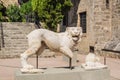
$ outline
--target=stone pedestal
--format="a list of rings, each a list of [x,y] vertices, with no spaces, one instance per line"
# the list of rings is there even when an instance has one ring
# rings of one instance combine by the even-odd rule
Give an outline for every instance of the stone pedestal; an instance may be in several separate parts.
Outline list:
[[[30,74],[31,73],[27,74],[29,73],[25,74],[21,73],[19,70],[15,72],[15,80],[110,80],[110,74],[109,69],[105,69],[93,70],[84,70],[83,68],[79,67],[75,67],[75,68],[71,70],[66,68],[52,68],[46,69],[44,73],[40,73]]]

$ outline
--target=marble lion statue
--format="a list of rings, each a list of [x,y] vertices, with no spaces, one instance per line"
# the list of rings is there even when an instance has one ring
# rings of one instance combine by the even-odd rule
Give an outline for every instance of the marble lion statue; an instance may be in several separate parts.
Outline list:
[[[73,56],[72,49],[79,41],[81,41],[82,32],[82,28],[80,27],[67,27],[65,32],[59,33],[54,32],[46,29],[37,29],[31,32],[27,35],[29,48],[23,53],[21,55],[21,60],[22,68],[23,72],[25,70],[30,70],[35,68],[31,65],[27,63],[27,61],[28,57],[32,55],[37,53],[38,54],[40,55],[44,50],[46,47],[46,46],[51,50],[56,52],[60,52],[69,57],[70,58],[74,57]]]

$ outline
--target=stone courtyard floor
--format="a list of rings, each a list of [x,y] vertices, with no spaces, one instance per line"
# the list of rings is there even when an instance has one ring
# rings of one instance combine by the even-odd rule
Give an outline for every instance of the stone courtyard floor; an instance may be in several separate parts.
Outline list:
[[[0,59],[0,80],[14,80],[14,75],[15,71],[20,69],[21,67],[20,63],[20,59],[19,58],[15,58],[13,59]],[[60,67],[68,66],[68,63],[64,61],[63,60],[62,56],[57,56],[54,58],[55,57],[47,58],[39,58],[39,68],[52,67],[57,67],[62,66]],[[110,70],[111,80],[120,80],[120,59],[107,58],[107,63],[108,67]],[[84,62],[85,56],[85,55],[78,54],[77,59],[79,62],[78,61],[76,65],[79,65]],[[36,64],[35,65],[36,61],[36,58],[30,58],[29,61],[31,64],[35,66]],[[103,63],[103,57],[99,57],[101,58],[101,62]]]

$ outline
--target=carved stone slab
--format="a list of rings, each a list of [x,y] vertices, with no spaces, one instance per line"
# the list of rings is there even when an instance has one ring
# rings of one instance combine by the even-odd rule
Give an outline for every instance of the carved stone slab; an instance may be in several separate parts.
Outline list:
[[[19,71],[19,70],[15,72],[15,80],[110,80],[110,74],[109,69],[105,69],[93,70],[86,70],[82,68],[81,67],[81,66],[77,67],[76,67],[73,69],[72,70],[67,68],[49,68],[44,71],[44,73],[40,73],[30,74],[26,73],[26,74],[21,73],[21,71]]]

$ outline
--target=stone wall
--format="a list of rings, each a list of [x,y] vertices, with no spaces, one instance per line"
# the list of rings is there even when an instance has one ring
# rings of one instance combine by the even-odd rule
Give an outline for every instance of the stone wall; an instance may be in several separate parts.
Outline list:
[[[112,35],[114,38],[118,38],[120,41],[120,0],[113,0],[112,3],[112,29],[113,33],[112,31]]]
[[[112,39],[112,41],[116,41],[117,44],[117,39],[120,43],[120,35],[119,37],[120,33],[120,11],[119,13],[120,9],[120,1],[118,0],[109,0],[109,8],[105,7],[106,5],[104,0],[102,5],[101,3],[101,6],[102,14],[100,14],[104,17],[101,17],[101,28],[96,29],[96,33],[95,38],[96,36],[96,42],[95,46],[96,50],[96,53],[99,53],[101,55],[106,55],[107,53],[107,56],[116,58],[120,58],[120,54],[115,52],[108,52],[100,50],[105,48],[104,47],[106,44],[107,43],[111,41]],[[112,45],[108,45],[111,46],[116,44],[110,44]],[[97,13],[96,15],[98,15]]]
[[[101,50],[106,42],[110,39],[111,35],[111,11],[112,11],[111,8],[111,2],[112,4],[111,0],[108,1],[110,1],[109,3],[109,7],[110,8],[106,7],[106,3],[105,0],[80,0],[78,11],[77,10],[78,15],[78,19],[77,26],[80,26],[80,18],[79,14],[82,12],[85,12],[86,10],[87,16],[87,32],[83,34],[84,36],[82,44],[83,42],[85,43],[89,43],[86,45],[81,45],[80,48],[82,48],[82,46],[85,46],[86,48],[85,52],[86,50],[88,53],[89,49],[89,46],[93,46],[97,49],[95,50]]]
[[[119,51],[117,52],[112,52],[108,51],[110,52],[106,51],[102,52],[102,54],[106,55],[107,53],[107,56],[115,58],[119,58],[120,60],[120,51],[119,53],[120,49],[120,45],[119,47],[120,39],[120,0],[112,0],[111,3],[112,1],[111,6],[112,6],[111,9],[111,28],[112,26],[111,31],[111,37],[109,41],[111,45],[108,46],[112,46],[115,45],[114,51]]]
[[[94,8],[94,21],[95,25],[94,23],[94,28],[95,36],[94,34],[95,38],[95,45],[96,51],[98,51],[104,48],[104,47],[106,43],[106,42],[110,40],[112,31],[111,30],[112,26],[111,25],[111,10],[112,12],[111,7],[111,0],[109,0],[109,7],[106,6],[107,3],[105,1],[107,0],[98,0],[100,1],[96,0],[95,0],[94,5],[95,3]]]
[[[87,9],[88,7],[88,5],[90,5],[87,0],[80,0],[80,2],[78,8],[77,14],[78,14],[77,26],[80,27],[80,15],[78,15],[82,12],[85,12],[86,10],[87,16],[87,20],[88,20],[88,14],[89,10]],[[89,45],[88,38],[87,34],[89,33],[84,33],[83,36],[82,41],[78,44],[79,50],[80,51],[84,53],[89,51]],[[89,21],[87,21],[87,27],[88,25],[88,23]],[[88,27],[86,28],[88,29]],[[91,8],[90,7],[90,9],[91,9]],[[87,30],[87,32],[88,32],[88,31]]]
[[[99,15],[102,15],[97,13],[96,15],[96,12],[100,12],[99,9],[95,9],[95,5],[97,5],[100,9],[99,3],[95,2],[96,0],[81,0],[80,1],[77,13],[78,15],[77,27],[78,25],[79,27],[81,22],[80,21],[80,13],[85,12],[86,12],[86,16],[87,14],[86,19],[86,31],[88,32],[84,33],[83,34],[82,42],[80,43],[79,44],[79,49],[83,52],[89,52],[89,47],[91,46],[95,46],[96,38],[96,34],[97,30],[95,33],[95,29],[98,28],[95,26],[99,23],[95,23],[100,21],[99,18],[103,17]],[[100,0],[99,1],[97,0],[97,1],[100,2],[102,1]],[[99,27],[102,25],[100,24],[101,25],[97,27]]]
[[[1,34],[0,36],[0,54],[1,52]],[[1,27],[0,28],[0,35],[1,33]],[[1,22],[0,25],[1,26]]]
[[[20,56],[18,55],[22,53],[27,49],[28,45],[28,44],[26,36],[28,33],[35,29],[34,24],[32,23],[21,23],[17,22],[13,23],[15,22],[9,23],[4,22],[2,23],[3,29],[4,43],[4,47],[1,47],[0,53],[0,57],[4,58],[5,57],[11,57]],[[1,37],[0,39],[1,41]]]

